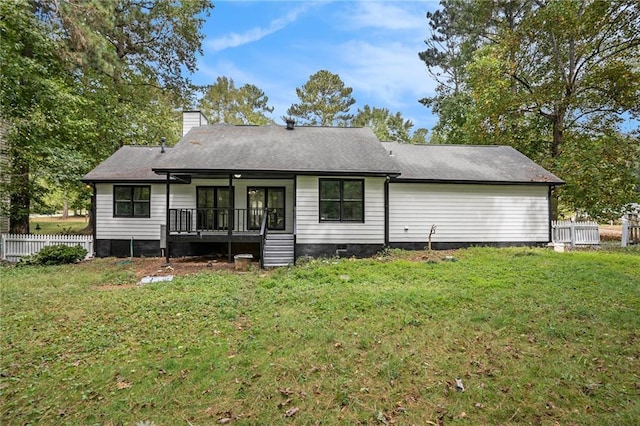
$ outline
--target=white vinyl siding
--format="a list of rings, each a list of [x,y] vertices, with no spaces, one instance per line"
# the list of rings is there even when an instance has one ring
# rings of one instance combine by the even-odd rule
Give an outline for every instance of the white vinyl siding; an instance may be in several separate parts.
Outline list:
[[[296,211],[296,241],[300,244],[384,244],[384,178],[368,177],[364,179],[365,194],[364,199],[365,218],[363,223],[355,222],[320,222],[319,215],[319,179],[325,176],[297,176]],[[326,178],[334,178],[355,179],[347,176],[342,177],[327,176]]]
[[[151,212],[149,218],[133,218],[113,217],[113,184],[96,184],[96,214],[97,218],[96,235],[97,239],[134,239],[160,240],[160,226],[166,222],[166,212],[165,208],[166,198],[166,183],[151,184]],[[293,180],[277,179],[233,179],[235,208],[246,209],[247,205],[247,187],[285,187],[286,227],[284,231],[269,231],[273,233],[293,233],[294,220],[293,211]],[[170,190],[170,208],[196,209],[196,186],[213,186],[228,187],[229,179],[194,179],[191,184],[172,184]]]
[[[436,231],[432,238],[432,242],[547,242],[549,237],[548,187],[544,186],[522,185],[477,185],[455,184],[401,183],[391,183],[389,190],[389,243],[426,242],[432,225],[436,225]]]
[[[150,207],[150,217],[114,217],[114,201],[113,197],[114,193],[113,184],[96,184],[96,239],[123,239],[160,240],[160,225],[164,224],[166,216],[165,205],[166,198],[165,191],[165,184],[151,184]]]

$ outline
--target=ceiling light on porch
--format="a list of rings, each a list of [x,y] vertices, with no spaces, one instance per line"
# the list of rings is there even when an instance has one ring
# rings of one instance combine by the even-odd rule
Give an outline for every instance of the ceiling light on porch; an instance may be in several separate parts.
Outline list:
[[[238,179],[241,178],[242,175],[240,174],[234,174],[234,178]]]

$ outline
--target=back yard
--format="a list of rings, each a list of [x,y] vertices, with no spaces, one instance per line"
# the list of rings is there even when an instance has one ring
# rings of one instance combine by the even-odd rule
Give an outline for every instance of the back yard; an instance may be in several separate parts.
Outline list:
[[[287,269],[238,273],[221,264],[176,264],[173,270],[160,267],[161,260],[97,259],[69,267],[1,267],[2,357],[0,367],[0,408],[2,424],[153,424],[157,425],[258,424],[556,424],[635,424],[640,414],[640,253],[637,249],[560,252],[528,248],[482,249],[425,253],[391,251],[373,260],[316,260]],[[177,274],[172,282],[135,285],[144,274]],[[464,386],[457,390],[456,377]]]

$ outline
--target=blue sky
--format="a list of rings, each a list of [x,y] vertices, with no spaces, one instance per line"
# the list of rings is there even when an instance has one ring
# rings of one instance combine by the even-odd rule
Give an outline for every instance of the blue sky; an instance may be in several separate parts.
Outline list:
[[[299,101],[294,90],[303,85],[311,75],[322,69],[338,74],[346,86],[353,88],[352,95],[356,101],[352,111],[367,104],[373,107],[388,108],[392,113],[399,112],[414,123],[414,130],[420,127],[431,129],[438,119],[417,100],[434,93],[435,83],[427,73],[425,65],[417,56],[425,47],[424,41],[428,35],[426,12],[436,10],[438,1],[258,1],[215,1],[215,7],[203,28],[206,37],[203,43],[204,55],[199,59],[198,72],[191,77],[195,84],[213,84],[218,76],[232,77],[237,87],[250,83],[262,89],[269,98],[269,104],[275,108],[272,116],[278,124],[290,105]]]

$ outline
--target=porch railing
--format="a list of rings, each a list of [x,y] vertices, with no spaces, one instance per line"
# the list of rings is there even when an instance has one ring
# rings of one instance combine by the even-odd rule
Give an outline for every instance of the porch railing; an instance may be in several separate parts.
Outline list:
[[[218,208],[188,208],[184,209],[170,209],[169,213],[170,221],[170,232],[175,233],[214,232],[260,232],[264,217],[266,211],[268,226],[271,229],[284,229],[284,209],[240,209]]]
[[[264,269],[264,258],[266,241],[268,230],[267,221],[268,223],[268,210],[264,210],[260,231],[260,235],[261,239],[260,244],[260,267]]]

